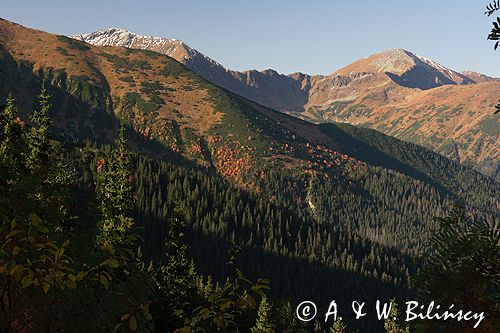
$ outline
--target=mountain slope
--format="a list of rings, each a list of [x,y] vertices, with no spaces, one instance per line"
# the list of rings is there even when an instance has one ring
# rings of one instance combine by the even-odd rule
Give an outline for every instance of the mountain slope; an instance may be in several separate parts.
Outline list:
[[[314,122],[341,121],[370,127],[391,135],[423,145],[456,160],[473,166],[480,171],[498,180],[500,176],[499,151],[498,116],[492,116],[492,107],[498,100],[499,80],[474,72],[456,72],[429,59],[401,49],[388,50],[357,61],[327,76],[310,76],[298,73],[285,76],[271,70],[238,72],[226,69],[218,63],[180,42],[156,37],[141,36],[116,29],[109,29],[90,34],[73,36],[78,39],[97,45],[117,45],[157,51],[173,57],[209,81],[267,107],[286,112]],[[453,98],[447,98],[445,103],[438,98],[449,93]],[[452,113],[443,115],[442,109],[456,110]],[[436,88],[443,88],[435,93],[422,92]],[[173,42],[182,45],[177,48],[173,47]],[[476,83],[491,83],[477,86]],[[405,118],[400,123],[396,118]],[[423,130],[422,121],[426,124]],[[476,89],[473,94],[470,89]]]
[[[319,81],[311,91],[307,111],[296,114],[317,121],[341,121],[373,128],[390,135],[425,146],[455,160],[475,166],[479,170],[498,179],[499,175],[500,147],[500,117],[493,115],[493,108],[498,99],[497,95],[500,90],[500,82],[493,80],[488,82],[474,83],[464,75],[445,68],[421,57],[416,56],[403,50],[394,50],[380,53],[354,63]]]
[[[500,82],[494,81],[471,84],[470,80],[463,75],[436,65],[429,67],[429,61],[422,62],[420,58],[401,50],[381,53],[354,63],[321,80],[312,90],[306,112],[298,113],[299,116],[317,120],[341,121],[373,128],[395,137],[425,146],[457,161],[472,165],[486,174],[498,179],[500,154],[499,116],[493,114],[493,108],[498,99],[496,94],[500,89]],[[340,81],[346,84],[331,85]]]
[[[352,73],[368,72],[374,75],[383,74],[401,86],[412,88],[417,88],[424,90],[448,84],[469,84],[474,82],[467,77],[447,68],[425,57],[416,55],[408,51],[401,49],[394,49],[380,52],[371,56],[357,61],[333,73],[330,77]]]
[[[301,108],[307,102],[307,91],[310,84],[311,77],[300,73],[288,76],[280,74],[272,70],[266,70],[261,72],[254,70],[239,72],[224,68],[222,65],[179,40],[164,38],[138,35],[122,29],[111,28],[92,33],[71,36],[75,39],[99,46],[118,46],[155,51],[169,56],[182,63],[207,80],[232,92],[250,99],[260,104],[278,110],[293,110]]]

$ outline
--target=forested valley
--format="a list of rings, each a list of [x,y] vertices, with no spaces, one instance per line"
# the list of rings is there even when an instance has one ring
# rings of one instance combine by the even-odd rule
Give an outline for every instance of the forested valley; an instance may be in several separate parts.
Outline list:
[[[1,113],[1,244],[0,275],[3,299],[0,321],[3,332],[45,331],[50,332],[169,331],[192,332],[297,332],[314,330],[344,332],[344,323],[306,325],[295,318],[294,307],[301,300],[314,299],[324,307],[334,298],[347,310],[352,299],[373,303],[378,299],[404,300],[415,296],[420,289],[413,279],[419,269],[428,265],[428,239],[447,225],[433,218],[450,212],[458,196],[378,165],[353,170],[350,180],[313,177],[274,170],[251,180],[259,186],[259,192],[245,189],[210,170],[196,167],[181,159],[170,161],[129,150],[127,136],[133,135],[123,119],[118,123],[114,145],[98,145],[89,141],[81,146],[53,140],[49,133],[51,104],[47,91],[42,88],[37,109],[31,113],[29,126],[18,117],[15,102],[10,96]],[[473,246],[475,256],[491,263],[486,273],[494,276],[499,235],[487,221],[495,221],[494,212],[479,203],[489,200],[476,193],[477,206],[446,218],[473,226],[485,239],[464,240],[464,230],[455,230],[457,239],[466,242],[478,241],[485,246]],[[385,325],[373,317],[356,322],[346,313],[347,331],[383,331]],[[477,286],[477,300],[491,306],[498,294],[497,278]],[[472,271],[467,283],[484,274]],[[423,281],[436,271],[432,270],[415,281]],[[443,237],[439,245],[445,249],[448,239]],[[385,322],[386,328],[400,326]],[[485,297],[485,290],[497,292]],[[472,269],[470,263],[461,269]]]

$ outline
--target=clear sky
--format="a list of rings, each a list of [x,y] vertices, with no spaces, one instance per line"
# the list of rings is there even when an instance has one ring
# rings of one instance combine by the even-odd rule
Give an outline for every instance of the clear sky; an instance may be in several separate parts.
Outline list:
[[[298,71],[310,74],[327,74],[355,60],[386,49],[401,48],[426,56],[446,66],[459,71],[467,69],[474,70],[493,76],[500,77],[500,52],[493,51],[493,42],[485,40],[493,20],[483,15],[487,1],[477,0],[422,0],[418,1],[374,0],[222,0],[218,1],[198,0],[155,1],[65,0],[15,0],[2,2],[0,16],[32,28],[67,35],[90,32],[111,27],[123,28],[140,34],[161,36],[180,39],[229,68],[237,70],[272,68],[284,74]]]

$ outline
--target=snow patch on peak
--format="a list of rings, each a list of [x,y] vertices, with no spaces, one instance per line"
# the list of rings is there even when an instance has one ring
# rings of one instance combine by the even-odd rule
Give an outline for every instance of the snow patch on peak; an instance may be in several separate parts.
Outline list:
[[[167,55],[185,64],[195,59],[203,59],[212,66],[225,68],[212,59],[207,57],[183,42],[177,39],[172,39],[164,37],[150,36],[146,36],[137,34],[124,29],[116,28],[110,28],[90,33],[70,36],[73,38],[93,45],[102,46],[118,46],[136,49],[142,49],[149,50]]]
[[[422,62],[434,68],[447,73],[450,75],[459,74],[454,71],[424,56],[416,54],[417,55],[413,55]]]
[[[446,76],[451,80],[457,84],[469,84],[475,82],[462,73],[457,72],[440,64],[433,60],[421,55],[414,55],[419,61],[437,71]]]
[[[136,45],[147,44],[184,44],[176,39],[171,39],[162,37],[146,36],[139,35],[124,29],[116,28],[110,28],[91,33],[71,36],[72,38],[86,42],[94,45],[105,46],[114,46],[135,47]]]

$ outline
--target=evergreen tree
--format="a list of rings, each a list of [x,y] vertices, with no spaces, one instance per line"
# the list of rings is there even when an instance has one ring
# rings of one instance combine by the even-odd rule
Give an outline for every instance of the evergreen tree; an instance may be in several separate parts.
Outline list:
[[[235,273],[234,278],[228,278],[225,283],[221,286],[216,285],[200,306],[196,307],[192,313],[186,315],[185,325],[182,330],[187,331],[193,330],[225,332],[248,332],[255,324],[254,320],[257,308],[256,299],[257,296],[264,297],[264,291],[269,289],[269,281],[264,279],[259,279],[255,284],[246,278],[243,274],[236,266],[236,258],[239,252],[239,248],[235,247],[230,252],[231,257],[228,264],[234,269]]]
[[[127,141],[125,137],[125,125],[122,118],[115,143],[115,147],[107,160],[103,161],[99,171],[99,194],[101,214],[102,218],[98,226],[100,227],[99,241],[104,248],[110,250],[114,247],[125,248],[130,247],[133,242],[130,231],[134,223],[133,219],[129,216],[132,205],[132,189],[129,154],[127,147]]]
[[[108,309],[111,315],[118,311],[122,311],[120,322],[115,329],[119,327],[126,327],[129,331],[148,330],[152,320],[149,308],[151,294],[154,290],[152,277],[145,267],[141,250],[137,250],[139,238],[135,230],[133,230],[134,220],[131,215],[134,204],[130,156],[125,135],[125,123],[122,117],[115,141],[115,145],[105,159],[101,159],[98,163],[98,176],[97,174],[99,207],[101,215],[97,225],[99,232],[97,236],[97,243],[102,251],[100,257],[102,261],[97,270],[97,275],[100,281],[107,289],[105,293],[112,299],[118,299],[123,303],[124,308]],[[126,299],[121,299],[120,294],[125,290],[129,289]]]
[[[399,316],[398,306],[397,306],[396,302],[392,301],[391,302],[391,309],[389,317],[385,320],[384,327],[387,333],[409,333],[410,331],[409,326],[405,325],[401,320]]]
[[[1,139],[0,154],[7,157],[6,150],[12,149],[15,144],[16,140],[18,140],[20,136],[20,125],[18,121],[16,121],[17,111],[14,100],[11,94],[9,94],[6,105],[0,114],[0,141]]]
[[[276,330],[277,331],[287,333],[294,333],[305,332],[304,326],[304,322],[299,322],[295,316],[293,307],[289,301],[288,301],[281,304],[277,309],[277,320],[278,324]]]
[[[7,182],[18,178],[24,163],[22,153],[25,144],[22,139],[20,122],[16,121],[17,111],[14,100],[11,94],[9,94],[6,105],[0,113],[0,177],[5,183],[0,185],[0,189],[7,190]],[[9,207],[7,203],[8,199],[6,192],[0,194],[0,212],[7,209]],[[7,213],[5,210],[3,213]]]
[[[330,333],[346,333],[347,326],[345,324],[341,319],[337,319],[334,323],[331,329],[330,328]]]
[[[166,264],[161,267],[161,272],[166,285],[168,286],[167,297],[170,301],[170,304],[180,306],[187,300],[188,296],[194,292],[196,276],[191,262],[187,256],[187,246],[185,242],[186,222],[184,214],[179,207],[175,207],[169,221],[167,237],[165,247]]]
[[[254,327],[253,326],[250,333],[274,333],[273,325],[271,323],[271,306],[268,301],[266,296],[264,295],[261,300],[257,313],[258,317]]]
[[[49,128],[51,121],[48,115],[51,108],[50,97],[44,85],[42,89],[39,95],[39,108],[34,111],[30,116],[30,119],[33,125],[28,135],[28,142],[30,151],[27,160],[28,165],[32,170],[43,169],[45,163],[47,163],[50,152]]]
[[[157,291],[154,301],[154,311],[161,311],[155,314],[157,321],[157,326],[162,330],[172,330],[179,327],[183,324],[183,320],[179,317],[179,313],[184,313],[185,304],[195,304],[197,300],[196,277],[196,273],[191,261],[187,258],[187,246],[185,242],[186,222],[184,214],[179,207],[175,207],[168,221],[167,236],[165,243],[165,264],[161,266],[153,273]]]

